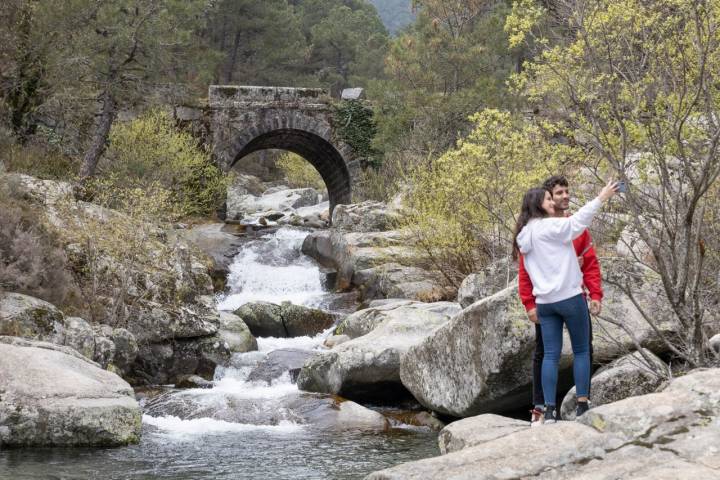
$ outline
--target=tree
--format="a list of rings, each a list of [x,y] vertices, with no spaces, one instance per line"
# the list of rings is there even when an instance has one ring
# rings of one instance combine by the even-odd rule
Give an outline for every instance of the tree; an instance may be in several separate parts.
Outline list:
[[[66,37],[57,45],[49,64],[51,81],[62,94],[78,102],[91,97],[96,107],[96,117],[84,155],[80,174],[83,178],[93,175],[98,162],[105,149],[112,124],[121,109],[142,103],[147,95],[181,80],[176,76],[184,72],[177,65],[190,65],[189,55],[197,52],[192,46],[194,32],[202,21],[205,4],[204,0],[136,0],[129,2],[125,0],[62,0],[57,2],[42,2],[38,16],[45,24],[40,26],[41,31],[61,30]]]
[[[32,118],[36,110],[44,102],[44,92],[46,88],[44,63],[49,43],[47,39],[38,34],[36,27],[36,18],[37,2],[20,0],[9,0],[0,6],[0,94],[8,110],[11,129],[21,144],[25,142],[35,131],[38,123]]]
[[[515,115],[494,109],[485,109],[472,117],[473,129],[455,148],[448,151],[429,166],[418,167],[412,177],[412,187],[407,199],[408,212],[402,224],[413,233],[414,244],[434,268],[439,271],[456,287],[467,275],[500,258],[506,258],[511,248],[514,227],[522,196],[527,189],[541,183],[544,178],[568,168],[576,161],[579,153],[574,147],[551,141],[558,132],[551,126],[530,123]]]
[[[386,63],[387,81],[376,82],[371,88],[371,96],[378,104],[379,143],[383,151],[417,149],[419,157],[433,156],[453,146],[472,127],[467,117],[485,107],[505,107],[511,102],[506,92],[505,81],[513,65],[503,27],[509,10],[505,1],[473,2],[458,1],[446,2],[434,1],[414,2],[418,10],[416,22],[397,38],[392,41]]]
[[[651,252],[650,259],[636,254],[633,261],[659,277],[670,305],[682,328],[680,342],[665,338],[669,349],[691,367],[706,364],[705,327],[709,309],[707,288],[714,288],[716,297],[718,285],[707,281],[711,277],[707,259],[708,211],[717,207],[711,203],[720,173],[720,102],[720,0],[702,0],[690,2],[682,0],[555,0],[564,13],[571,36],[555,45],[541,38],[535,39],[546,48],[516,80],[536,109],[546,116],[565,123],[574,131],[573,140],[586,151],[593,154],[594,163],[588,166],[611,172],[631,185],[622,202],[631,226]],[[516,0],[512,18],[508,23],[514,43],[524,41],[547,12],[533,0]],[[635,303],[633,282],[631,277],[620,285]],[[655,312],[644,309],[645,318],[652,326]]]
[[[282,85],[296,83],[306,55],[307,46],[300,28],[300,19],[286,0],[224,0],[217,3],[209,17],[211,45],[224,56],[214,75],[214,82],[219,83],[240,83]]]

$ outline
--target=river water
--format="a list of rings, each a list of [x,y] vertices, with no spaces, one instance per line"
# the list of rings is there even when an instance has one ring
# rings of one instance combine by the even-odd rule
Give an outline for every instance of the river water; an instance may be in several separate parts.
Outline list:
[[[310,350],[320,349],[326,332],[315,337],[283,338],[258,338],[259,351],[235,355],[227,368],[217,368],[212,389],[168,390],[156,397],[143,400],[143,435],[139,445],[110,449],[21,449],[0,452],[0,479],[135,479],[165,478],[180,479],[359,479],[373,471],[408,461],[438,455],[437,433],[393,421],[389,431],[352,430],[333,428],[309,421],[301,414],[311,406],[322,405],[322,400],[308,399],[285,374],[270,381],[249,381],[248,375],[271,351],[288,348]],[[234,260],[228,282],[229,292],[218,299],[218,309],[232,310],[249,301],[292,302],[298,304],[347,311],[347,298],[323,290],[319,267],[299,250],[307,232],[289,228],[282,229],[246,243]]]

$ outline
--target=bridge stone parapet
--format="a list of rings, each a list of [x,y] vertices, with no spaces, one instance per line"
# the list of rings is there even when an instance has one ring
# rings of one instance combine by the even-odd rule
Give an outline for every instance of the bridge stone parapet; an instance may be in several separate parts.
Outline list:
[[[332,101],[326,90],[307,88],[241,86],[217,86],[209,88],[208,104],[211,120],[213,158],[224,171],[228,171],[250,153],[265,149],[281,149],[293,152],[303,157],[315,167],[327,186],[331,210],[338,204],[351,202],[352,186],[360,168],[360,162],[350,146],[339,140],[334,127]]]

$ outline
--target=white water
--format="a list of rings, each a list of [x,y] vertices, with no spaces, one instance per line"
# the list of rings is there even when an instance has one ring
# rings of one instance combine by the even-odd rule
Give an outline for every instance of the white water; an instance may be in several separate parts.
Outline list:
[[[188,389],[173,393],[167,404],[168,410],[181,409],[186,419],[171,414],[154,416],[147,414],[142,417],[144,422],[155,427],[170,439],[182,439],[187,437],[224,432],[244,432],[258,429],[280,434],[294,432],[303,428],[293,413],[283,407],[284,399],[295,397],[300,392],[287,373],[268,384],[263,381],[249,382],[247,378],[254,367],[265,358],[268,353],[281,348],[292,348],[308,350],[319,349],[332,328],[313,337],[278,338],[270,337],[257,337],[258,351],[234,355],[230,367],[218,367],[212,389]],[[328,294],[321,288],[319,267],[301,253],[301,246],[308,232],[287,228],[282,229],[247,243],[236,256],[231,266],[228,281],[230,293],[218,299],[218,310],[233,310],[248,302],[265,301],[276,303],[287,301],[303,305],[314,305],[320,297]],[[204,417],[205,413],[215,415],[225,415],[252,419],[261,423],[240,422]],[[244,412],[233,415],[232,408]]]
[[[322,290],[319,268],[310,258],[302,254],[301,249],[304,240],[308,233],[290,228],[281,228],[274,233],[266,235],[255,241],[249,242],[235,257],[230,267],[228,282],[230,293],[219,298],[218,309],[232,311],[249,302],[264,301],[275,303],[289,301],[295,304],[311,306],[315,305],[318,299],[328,292]]]

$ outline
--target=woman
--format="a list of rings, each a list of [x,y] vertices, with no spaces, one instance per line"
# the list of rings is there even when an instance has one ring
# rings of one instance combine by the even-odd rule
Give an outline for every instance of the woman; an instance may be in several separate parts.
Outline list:
[[[521,213],[516,226],[514,245],[514,256],[523,255],[525,267],[533,283],[533,294],[536,298],[537,312],[541,328],[545,352],[542,365],[542,382],[545,405],[545,421],[556,422],[556,391],[559,360],[562,348],[562,323],[567,325],[574,355],[573,369],[578,403],[578,416],[587,411],[590,380],[589,335],[589,315],[582,288],[582,276],[572,243],[589,225],[603,203],[617,192],[617,183],[609,182],[601,191],[599,195],[571,216],[566,218],[554,218],[554,204],[550,192],[537,188],[529,190],[524,196]]]

